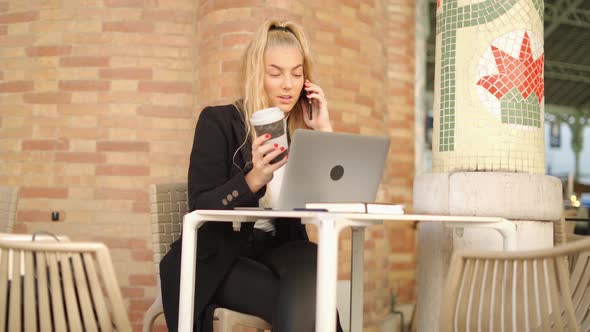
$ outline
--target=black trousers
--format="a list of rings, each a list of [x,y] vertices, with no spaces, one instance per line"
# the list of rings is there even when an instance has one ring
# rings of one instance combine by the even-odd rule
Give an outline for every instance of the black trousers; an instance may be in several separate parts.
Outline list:
[[[248,250],[244,250],[244,255],[238,258],[213,298],[214,304],[236,311],[257,316],[271,323],[273,332],[313,332],[315,328],[317,249],[317,245],[308,241],[293,241],[277,246],[274,242],[273,237],[255,229]],[[338,318],[335,331],[342,331]]]

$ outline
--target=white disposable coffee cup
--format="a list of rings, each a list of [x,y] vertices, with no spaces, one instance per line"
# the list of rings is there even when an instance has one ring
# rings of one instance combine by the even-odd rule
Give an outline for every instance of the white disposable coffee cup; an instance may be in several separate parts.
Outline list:
[[[277,144],[279,148],[284,146],[285,150],[282,153],[271,161],[271,163],[279,161],[287,154],[288,146],[286,122],[284,114],[278,107],[271,107],[254,112],[251,117],[250,121],[254,128],[257,137],[267,134],[271,134],[271,138],[264,143],[267,144]]]

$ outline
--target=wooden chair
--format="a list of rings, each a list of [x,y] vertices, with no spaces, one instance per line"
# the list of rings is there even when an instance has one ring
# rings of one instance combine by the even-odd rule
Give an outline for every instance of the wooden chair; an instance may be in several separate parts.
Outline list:
[[[590,332],[590,251],[585,251],[574,257],[570,263],[570,282],[572,290],[572,296],[573,306],[577,323],[580,328],[580,331],[586,332]],[[571,244],[584,241],[588,242],[590,237],[586,236],[585,238],[589,238],[588,240],[577,240]]]
[[[150,208],[152,231],[152,246],[154,253],[154,264],[156,272],[158,275],[158,285],[160,284],[159,271],[159,263],[162,258],[168,251],[172,242],[179,238],[181,234],[181,224],[183,217],[188,211],[188,196],[186,183],[165,183],[165,184],[150,185]],[[231,332],[234,325],[240,325],[254,328],[260,331],[271,329],[271,325],[267,322],[255,316],[243,314],[238,312],[223,308],[217,308],[214,313],[214,319],[218,321],[218,330],[221,332]],[[159,290],[157,298],[144,315],[143,324],[143,332],[151,332],[155,320],[159,315],[163,314],[163,309],[161,295]]]
[[[573,253],[567,257],[570,276],[570,283],[572,290],[572,298],[576,319],[581,331],[590,332],[590,256],[586,251],[581,253]],[[579,235],[573,233],[573,227],[568,227],[574,223],[567,223],[564,216],[560,220],[555,222],[554,227],[554,238],[556,244],[569,243],[590,238],[589,236]]]
[[[8,233],[12,232],[15,221],[17,204],[18,200],[18,189],[13,187],[0,187],[0,232]]]
[[[109,251],[103,244],[97,243],[53,242],[48,241],[34,242],[1,238],[0,243],[0,323],[0,331],[131,331],[131,326],[116,278]]]
[[[572,301],[573,287],[584,287],[588,289],[588,278],[582,280],[575,286],[570,286],[570,275],[566,261],[568,256],[576,254],[580,257],[587,257],[590,252],[590,239],[577,241],[553,248],[534,251],[493,252],[487,251],[459,251],[453,254],[443,298],[445,299],[441,308],[440,331],[581,331],[588,331],[584,326],[579,325],[581,321],[576,319],[576,315],[583,315],[584,310],[588,310],[589,292],[581,296],[581,304],[578,311]]]

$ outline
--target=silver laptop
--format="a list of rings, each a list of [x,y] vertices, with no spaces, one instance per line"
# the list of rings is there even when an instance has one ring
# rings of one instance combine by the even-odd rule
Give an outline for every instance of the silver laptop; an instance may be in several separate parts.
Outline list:
[[[276,209],[281,210],[289,210],[299,208],[304,208],[306,203],[343,202],[374,202],[382,176],[388,152],[390,141],[389,137],[378,137],[341,133],[330,133],[298,129],[293,136],[289,150],[289,160],[285,166],[286,167]]]

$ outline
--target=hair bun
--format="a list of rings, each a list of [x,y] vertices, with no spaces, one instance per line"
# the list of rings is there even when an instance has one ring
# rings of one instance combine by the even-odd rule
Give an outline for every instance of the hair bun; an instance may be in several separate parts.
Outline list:
[[[283,25],[271,25],[269,31],[282,31],[286,32],[293,33],[289,28]]]

